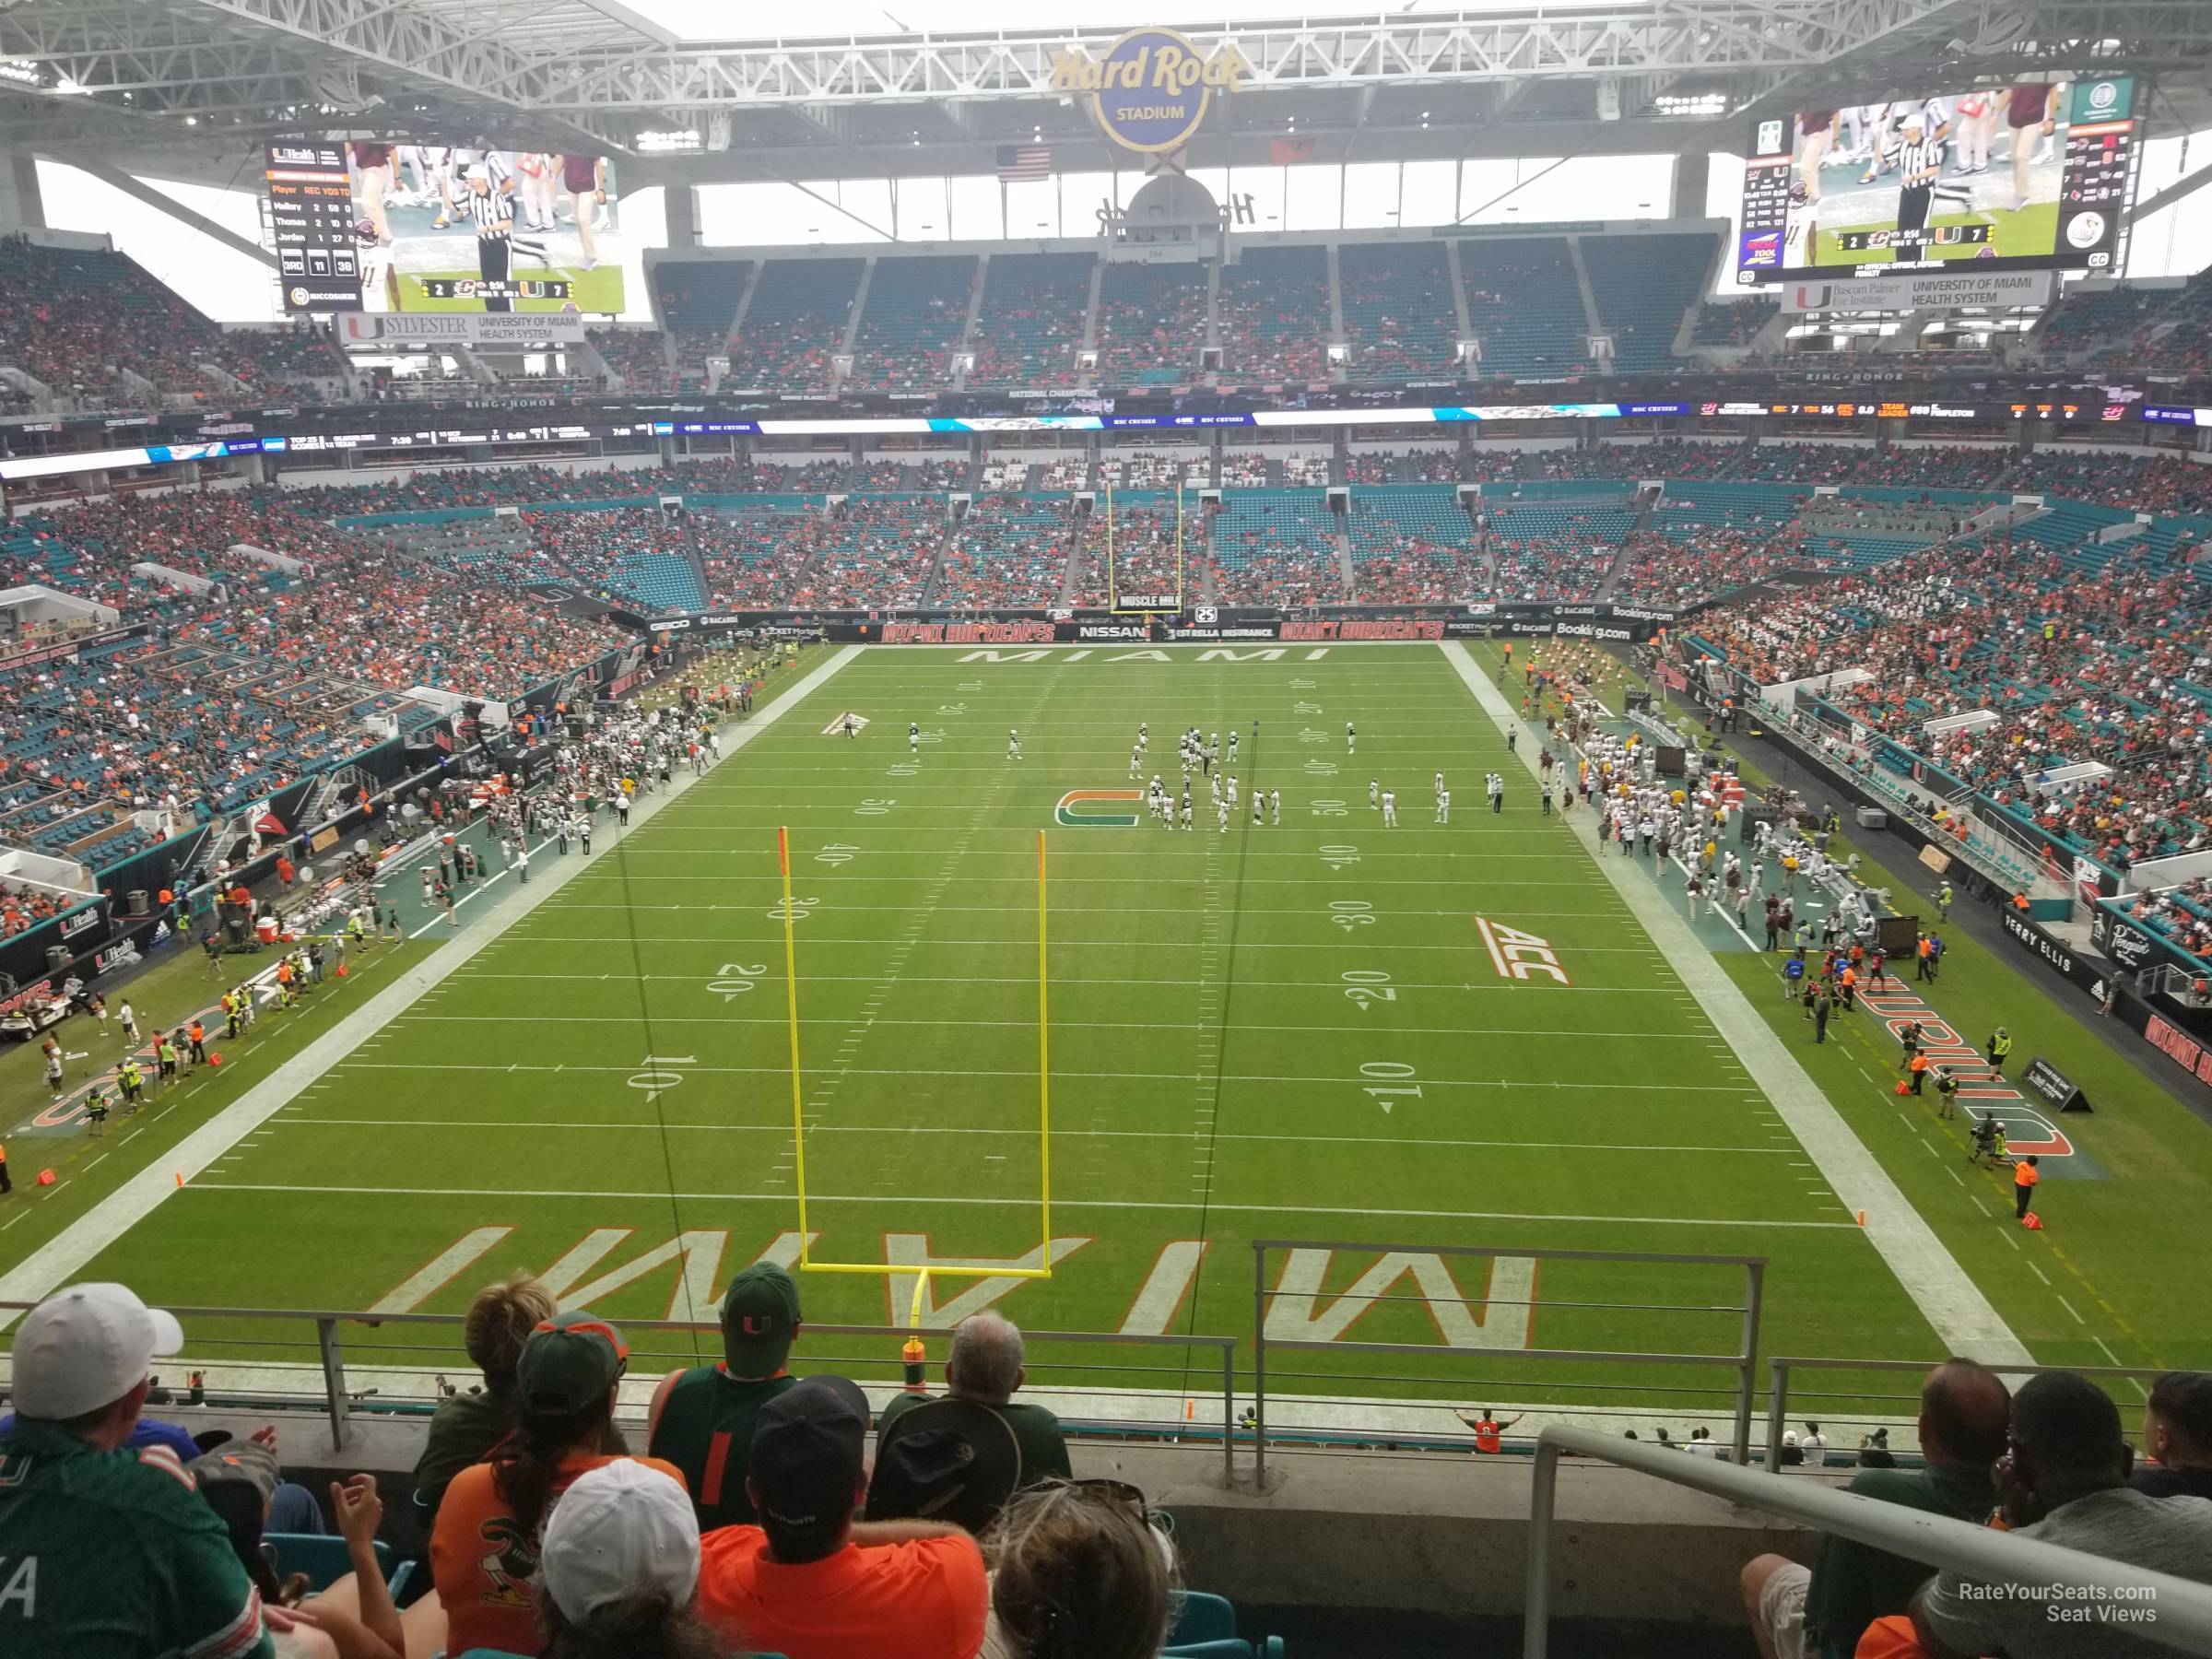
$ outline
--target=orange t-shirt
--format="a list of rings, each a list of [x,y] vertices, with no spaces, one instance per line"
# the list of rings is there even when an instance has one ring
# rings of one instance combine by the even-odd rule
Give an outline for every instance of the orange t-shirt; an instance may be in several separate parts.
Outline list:
[[[756,1525],[719,1528],[703,1537],[697,1608],[700,1618],[751,1651],[779,1653],[790,1659],[876,1659],[893,1652],[907,1659],[974,1659],[982,1643],[990,1592],[977,1545],[965,1535],[868,1547],[848,1545],[821,1561],[794,1565],[767,1559],[765,1532]],[[449,1633],[449,1650],[459,1646]]]
[[[2024,1163],[2015,1165],[2014,1173],[2016,1187],[2031,1188],[2040,1182],[2040,1171],[2033,1167]]]
[[[518,1654],[535,1653],[543,1644],[532,1583],[538,1568],[539,1538],[522,1535],[512,1511],[494,1488],[492,1465],[480,1463],[464,1470],[447,1488],[429,1541],[433,1581],[448,1618],[447,1652],[459,1653],[473,1648],[488,1648]],[[581,1474],[618,1460],[615,1454],[572,1454],[560,1464],[554,1498]],[[682,1472],[662,1459],[639,1459],[682,1484]]]

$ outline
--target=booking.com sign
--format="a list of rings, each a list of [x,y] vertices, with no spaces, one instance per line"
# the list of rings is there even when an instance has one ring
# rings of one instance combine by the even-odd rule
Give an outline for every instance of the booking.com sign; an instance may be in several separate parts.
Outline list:
[[[1109,137],[1123,147],[1142,152],[1171,151],[1185,143],[1200,126],[1213,93],[1238,91],[1251,66],[1233,44],[1225,43],[1206,56],[1184,36],[1168,29],[1149,28],[1132,30],[1116,41],[1097,59],[1077,45],[1054,53],[1052,83],[1053,92],[1088,94],[1096,120]]]

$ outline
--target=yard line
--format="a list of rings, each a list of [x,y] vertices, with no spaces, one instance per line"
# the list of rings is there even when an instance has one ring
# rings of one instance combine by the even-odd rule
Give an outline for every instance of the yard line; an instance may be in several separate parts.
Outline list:
[[[1637,1144],[1374,1135],[1223,1133],[1218,1140],[1310,1145],[1521,1149],[1571,1152],[1732,1154],[1759,1157],[1784,1156],[1794,1148],[1745,1147],[1736,1145]],[[354,1126],[385,1128],[429,1128],[462,1132],[577,1129],[596,1133],[627,1131],[640,1133],[764,1134],[789,1136],[788,1123],[735,1124],[659,1124],[630,1121],[489,1120],[486,1119],[302,1118],[286,1127]],[[809,1126],[808,1134],[977,1135],[1036,1139],[1036,1127],[1002,1128],[878,1124]],[[1124,1139],[1180,1141],[1189,1138],[1188,1129],[1159,1130],[1053,1129],[1053,1139]]]
[[[2030,1270],[2045,1287],[2050,1287],[2052,1282],[2034,1263],[2030,1262],[2028,1265]]]
[[[1607,1214],[1565,1214],[1216,1203],[1210,1208],[1237,1213],[1457,1220],[1500,1220],[1545,1223],[1848,1231],[1857,1229],[1854,1221],[1694,1218]],[[788,1206],[793,1195],[787,1193],[622,1191],[610,1189],[441,1188],[258,1183],[217,1181],[188,1184],[185,1193],[253,1192],[304,1195],[426,1196],[560,1200],[609,1199],[653,1202],[764,1202]],[[902,1206],[1015,1206],[1034,1210],[1035,1196],[995,1197],[809,1194],[810,1204],[840,1203]],[[1188,1212],[1199,1207],[1196,1202],[1077,1199],[1054,1196],[1054,1209],[1169,1211]]]
[[[500,937],[515,946],[534,946],[546,943],[571,943],[607,946],[633,938],[641,944],[700,946],[718,949],[731,943],[727,936],[698,935],[559,935],[508,931]],[[1082,940],[1053,937],[1051,944],[1057,950],[1108,949],[1206,949],[1205,942],[1197,940]],[[1028,938],[969,939],[935,939],[929,942],[935,947],[1016,948],[1034,952],[1034,935]],[[1468,944],[1386,944],[1360,941],[1360,949],[1386,952],[1442,951],[1468,954],[1473,947]],[[1319,951],[1330,948],[1330,940],[1265,943],[1241,940],[1233,947],[1239,950],[1283,950]],[[817,935],[806,939],[808,947],[856,947],[881,951],[882,938],[828,938]],[[1577,945],[1560,947],[1571,955],[1642,955],[1645,947]],[[1585,912],[1522,912],[1515,920],[1537,917],[1601,920]],[[1315,911],[1315,921],[1324,920],[1325,912]],[[740,942],[758,947],[765,942],[754,940]],[[1524,995],[1529,987],[1516,984]]]
[[[2061,1305],[2078,1324],[2086,1325],[2086,1321],[2073,1307],[2063,1295],[2059,1293],[2056,1297]]]
[[[1471,1079],[1436,1078],[1423,1081],[1435,1088],[1537,1089],[1592,1089],[1709,1094],[1709,1086],[1702,1082],[1685,1084],[1500,1078]],[[625,1075],[636,1072],[635,1065],[560,1065],[459,1062],[347,1062],[346,1070],[463,1071],[552,1073],[562,1071]],[[938,1077],[970,1078],[1002,1077],[1034,1078],[1034,1069],[1005,1070],[962,1067],[949,1069],[902,1067],[887,1069],[853,1068],[851,1075],[895,1077]],[[1171,1083],[1189,1081],[1183,1073],[1136,1073],[1055,1070],[1051,1074],[1055,1080],[1071,1079]],[[1224,1076],[1225,1082],[1335,1086],[1360,1080],[1355,1076],[1231,1074]],[[699,1074],[788,1077],[789,1066],[700,1065],[688,1069]]]
[[[1465,1025],[1444,1028],[1308,1023],[1287,1025],[1257,1024],[1239,1020],[1236,1032],[1300,1032],[1378,1033],[1390,1037],[1411,1035],[1478,1036],[1529,1036],[1633,1039],[1639,1041],[1702,1041],[1697,1032],[1597,1030],[1587,1028],[1508,1028]],[[552,1022],[564,1026],[583,1023],[629,1025],[652,1024],[754,1025],[785,1027],[787,1016],[669,1015],[657,1010],[634,1016],[560,1016]],[[1010,1020],[876,1018],[871,1022],[879,1026],[909,1026],[952,1030],[970,1029],[1012,1029],[1034,1031],[1035,1018]],[[1051,1030],[1129,1030],[1164,1031],[1203,1030],[1211,1022],[1143,1020],[1065,1020],[1053,1018]],[[545,1015],[482,1015],[453,1016],[409,1013],[394,1024],[424,1023],[486,1024],[523,1024],[540,1030],[549,1022]],[[849,1018],[802,1015],[801,1026],[850,1027]]]
[[[188,1183],[236,1144],[412,1006],[421,993],[438,987],[504,935],[479,927],[403,970],[399,978],[309,1041],[267,1076],[185,1136],[158,1166],[140,1171],[0,1277],[0,1301],[36,1302],[77,1276],[84,1266],[178,1192],[171,1176],[182,1172]],[[860,654],[860,646],[840,650],[797,682],[787,695],[735,733],[716,764],[732,758]],[[557,860],[544,882],[506,895],[521,915],[555,898],[572,873],[587,865]],[[674,796],[663,794],[644,809],[647,822]],[[13,1324],[14,1314],[0,1314],[0,1330]],[[693,779],[677,783],[677,794],[687,793]]]
[[[1665,946],[1678,958],[1680,975],[1713,1027],[1728,1037],[1774,1107],[1824,1172],[1847,1212],[1865,1212],[1865,1234],[1929,1323],[1955,1352],[1994,1363],[2031,1361],[2033,1357],[1835,1108],[1688,927],[1641,872],[1632,876],[1595,851],[1594,825],[1579,819],[1568,828],[1604,877],[1627,901],[1648,937]],[[1453,641],[1438,646],[1482,710],[1500,727],[1514,729],[1518,718],[1462,644]],[[1520,758],[1535,772],[1534,744]]]
[[[1063,975],[1054,977],[1053,985],[1136,985],[1177,989],[1197,988],[1202,981],[1159,977],[1127,978]],[[1547,996],[1577,992],[1615,996],[1678,994],[1666,985],[1556,985],[1547,982],[1537,988]],[[471,968],[466,972],[470,980],[512,980],[527,982],[578,981],[603,983],[610,979],[606,973],[512,972]],[[1495,983],[1430,982],[1398,980],[1394,982],[1401,989],[1514,993],[1525,998],[1532,987],[1527,983],[1507,981]],[[1249,988],[1324,988],[1340,990],[1344,987],[1330,981],[1275,981],[1246,978],[1242,982]],[[1035,976],[982,976],[963,972],[960,977],[963,983],[1035,985]],[[877,983],[877,975],[833,975],[808,973],[807,983]],[[625,978],[699,986],[703,982],[700,974],[645,974]]]

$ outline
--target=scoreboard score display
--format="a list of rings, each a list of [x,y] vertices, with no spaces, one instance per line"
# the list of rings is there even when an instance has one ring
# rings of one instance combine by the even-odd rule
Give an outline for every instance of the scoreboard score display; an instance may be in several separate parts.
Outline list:
[[[2072,270],[2117,275],[2123,268],[2140,153],[2139,88],[2133,76],[2117,75],[2088,79],[1982,87],[1875,104],[1809,108],[1758,123],[1747,163],[1735,260],[1737,286],[1935,271],[1958,262],[1976,271]]]

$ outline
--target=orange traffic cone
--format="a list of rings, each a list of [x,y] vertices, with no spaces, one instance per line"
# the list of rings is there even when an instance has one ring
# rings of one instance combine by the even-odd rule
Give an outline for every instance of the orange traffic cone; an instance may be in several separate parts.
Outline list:
[[[1895,1083],[1893,1091],[1895,1095],[1902,1097],[1910,1093],[1910,1087],[1907,1081],[1900,1079]]]
[[[40,1171],[36,1178],[36,1184],[40,1186],[49,1186],[53,1185],[57,1178],[56,1173],[53,1169],[46,1169]]]
[[[222,1063],[222,1055],[218,1053],[210,1053],[206,1063],[211,1066],[219,1066]]]
[[[343,964],[338,964],[335,970],[335,977],[344,978],[347,976],[347,968]]]
[[[2035,1212],[2030,1211],[2022,1218],[2022,1226],[2028,1230],[2041,1230],[2042,1227],[2040,1218]]]

